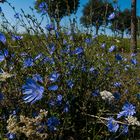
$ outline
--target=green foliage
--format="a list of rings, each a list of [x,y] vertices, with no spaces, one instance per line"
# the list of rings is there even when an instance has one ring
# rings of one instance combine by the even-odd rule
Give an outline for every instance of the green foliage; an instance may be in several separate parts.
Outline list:
[[[130,34],[131,28],[130,29],[131,23],[131,11],[128,9],[123,10],[125,11],[119,11],[117,16],[116,17],[112,22],[111,29],[114,31],[116,31],[122,34],[122,38],[125,31],[128,31],[126,32]]]
[[[110,14],[113,12],[113,8],[112,4],[106,1],[100,0],[90,0],[84,7],[83,11],[83,15],[80,20],[81,20],[81,22],[85,27],[94,26],[96,29],[96,34],[98,34],[98,31],[100,27],[104,24],[107,24],[108,22],[107,18],[109,15]]]
[[[48,10],[47,11],[50,16],[51,17],[59,19],[61,19],[65,16],[69,15],[76,12],[78,8],[79,4],[79,0],[52,0],[54,1],[50,0],[45,1],[47,0],[37,0],[35,3],[35,9],[37,9],[39,13],[40,12],[41,12],[38,7],[41,2],[46,2],[48,6]]]

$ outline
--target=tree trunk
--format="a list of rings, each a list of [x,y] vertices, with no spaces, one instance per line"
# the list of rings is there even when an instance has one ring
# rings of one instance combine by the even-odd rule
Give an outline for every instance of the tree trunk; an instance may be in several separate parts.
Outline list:
[[[97,27],[96,25],[96,35],[98,35],[99,29],[98,25]]]
[[[137,0],[132,0],[131,3],[131,46],[132,52],[136,53],[137,51],[137,26],[136,11],[136,4]]]
[[[124,31],[122,31],[121,33],[121,37],[123,40],[124,35]]]

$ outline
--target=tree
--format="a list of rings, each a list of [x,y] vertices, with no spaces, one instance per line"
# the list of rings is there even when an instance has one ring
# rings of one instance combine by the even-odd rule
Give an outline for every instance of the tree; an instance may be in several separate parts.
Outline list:
[[[108,2],[105,0],[90,0],[84,7],[82,13],[83,11],[83,15],[80,20],[81,24],[82,24],[86,27],[94,26],[96,30],[96,34],[98,34],[99,29],[104,23],[107,24],[108,22],[107,18],[113,11],[114,10],[112,4]]]
[[[138,52],[137,51],[137,25],[136,10],[137,0],[131,0],[131,48],[134,53]]]
[[[128,9],[123,10],[125,11],[119,11],[115,19],[113,21],[112,19],[111,27],[112,31],[115,31],[121,34],[122,39],[124,35],[124,33],[126,30],[129,34],[131,31],[131,11]]]
[[[35,4],[35,8],[39,11],[37,12],[41,12],[40,8],[39,10],[39,5],[43,2],[45,2],[47,5],[46,11],[50,16],[51,17],[52,17],[58,20],[59,19],[61,20],[63,17],[71,14],[76,12],[79,6],[79,1],[81,0],[36,0]]]

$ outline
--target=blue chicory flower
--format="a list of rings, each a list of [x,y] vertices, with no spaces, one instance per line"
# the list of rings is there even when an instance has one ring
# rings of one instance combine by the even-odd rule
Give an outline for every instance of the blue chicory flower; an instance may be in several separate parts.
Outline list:
[[[114,12],[110,14],[108,18],[108,20],[113,20],[115,17],[115,13]]]
[[[103,43],[101,46],[102,50],[103,49],[106,47],[106,43]]]
[[[122,83],[121,85],[121,82],[115,82],[114,85],[116,87],[121,87]]]
[[[65,113],[67,113],[68,112],[70,107],[69,108],[69,103],[68,100],[64,106],[63,111]]]
[[[65,105],[63,111],[65,113],[67,113],[69,110],[69,106],[67,105]]]
[[[12,35],[12,40],[14,41],[18,41],[22,39],[24,37],[22,36]]]
[[[33,77],[33,79],[37,82],[43,83],[43,79],[40,74],[34,74]]]
[[[14,140],[16,136],[14,133],[9,133],[6,135],[9,140]]]
[[[89,69],[89,72],[93,73],[95,69],[96,68],[92,67]]]
[[[72,41],[74,40],[74,39],[72,35],[68,38]]]
[[[47,47],[50,54],[52,55],[56,49],[55,45],[53,44],[49,44]]]
[[[59,32],[57,31],[55,31],[55,35],[57,39],[60,37]]]
[[[27,54],[29,53],[24,52],[23,52],[19,55],[24,57],[29,55]]]
[[[131,57],[135,57],[137,54],[138,53],[133,53],[132,52]]]
[[[122,108],[122,111],[118,113],[117,118],[119,118],[123,116],[125,117],[132,116],[136,113],[135,108],[136,110],[136,107],[130,103],[128,102],[126,102]]]
[[[136,58],[132,58],[131,61],[132,64],[135,65],[137,64],[137,62]]]
[[[54,59],[52,58],[50,58],[46,56],[47,57],[43,58],[42,62],[43,64],[48,62],[50,64],[55,64]]]
[[[61,94],[58,94],[57,97],[57,101],[62,101],[63,97]]]
[[[48,117],[47,125],[50,131],[56,131],[57,130],[56,125],[57,127],[60,123],[59,119],[53,116],[49,118]]]
[[[11,114],[16,116],[17,114],[17,110],[13,110],[12,112],[13,113]]]
[[[43,95],[44,89],[44,87],[39,85],[34,79],[28,78],[26,81],[25,85],[22,86],[22,92],[25,96],[24,95],[23,99],[25,102],[26,103],[31,103],[32,104],[41,99]]]
[[[85,50],[81,47],[77,47],[74,52],[74,54],[78,55],[83,53],[84,51]]]
[[[107,126],[109,131],[112,132],[117,132],[118,128],[119,128],[119,124],[113,119],[115,118],[110,117],[109,119],[108,117]]]
[[[90,38],[86,38],[85,41],[85,43],[90,44],[91,43],[91,39]]]
[[[54,72],[49,76],[49,80],[52,82],[56,82],[60,75],[59,73],[55,72]]]
[[[113,45],[109,48],[109,52],[113,52],[116,48],[117,47]]]
[[[6,43],[6,39],[5,35],[0,32],[0,43],[1,41],[4,45]]]
[[[67,44],[67,40],[64,39],[63,42],[64,46],[65,45]]]
[[[56,91],[58,89],[58,85],[51,85],[53,86],[49,86],[48,89],[50,91]]]
[[[43,55],[44,54],[40,53],[34,58],[34,62],[35,61],[41,58]]]
[[[71,31],[70,30],[66,32],[66,35],[69,35],[67,36],[71,35]]]
[[[38,7],[39,9],[42,13],[43,14],[45,14],[47,12],[48,8],[48,6],[46,2],[41,2]]]
[[[23,63],[24,68],[33,66],[34,64],[33,59],[29,57],[30,58],[26,58]]]
[[[100,92],[98,88],[97,90],[95,90],[92,92],[92,96],[96,97],[100,95]]]
[[[0,95],[0,101],[4,99],[4,96],[1,92]]]
[[[49,31],[54,30],[55,30],[55,25],[53,24],[47,24],[45,28]]]
[[[2,49],[4,50],[0,50],[0,61],[1,63],[4,59],[5,61],[5,59],[8,55],[8,50],[6,49]]]
[[[58,105],[61,105],[63,97],[60,93],[59,95],[58,93],[56,101]]]
[[[116,60],[118,61],[122,61],[123,58],[122,57],[120,54],[116,54],[115,57]]]
[[[75,83],[71,80],[67,80],[67,84],[69,88],[73,88],[74,84]]]
[[[122,126],[121,130],[123,134],[127,134],[129,130],[128,127],[128,125],[122,125]]]

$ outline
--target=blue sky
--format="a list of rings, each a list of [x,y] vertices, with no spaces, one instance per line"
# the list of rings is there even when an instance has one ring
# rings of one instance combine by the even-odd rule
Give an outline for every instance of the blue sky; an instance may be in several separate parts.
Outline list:
[[[23,8],[25,12],[30,14],[31,10],[30,12],[29,6],[33,7],[34,2],[36,1],[34,0],[9,0],[9,1],[16,9],[18,13],[22,7],[22,10]],[[0,6],[8,19],[11,22],[13,22],[13,17],[14,13],[9,7],[7,4],[1,4],[0,2]],[[118,0],[118,3],[121,8],[121,9],[130,8],[131,6],[131,0]],[[80,0],[80,6],[77,12],[76,17],[79,18],[82,14],[82,9],[84,5],[89,1],[87,0]],[[61,24],[67,26],[68,22],[68,18],[64,18],[61,22]],[[137,15],[140,15],[140,8],[137,7]],[[140,0],[137,0],[138,4],[137,2],[137,6],[140,5]],[[38,19],[40,19],[40,15],[38,14],[36,15]]]

